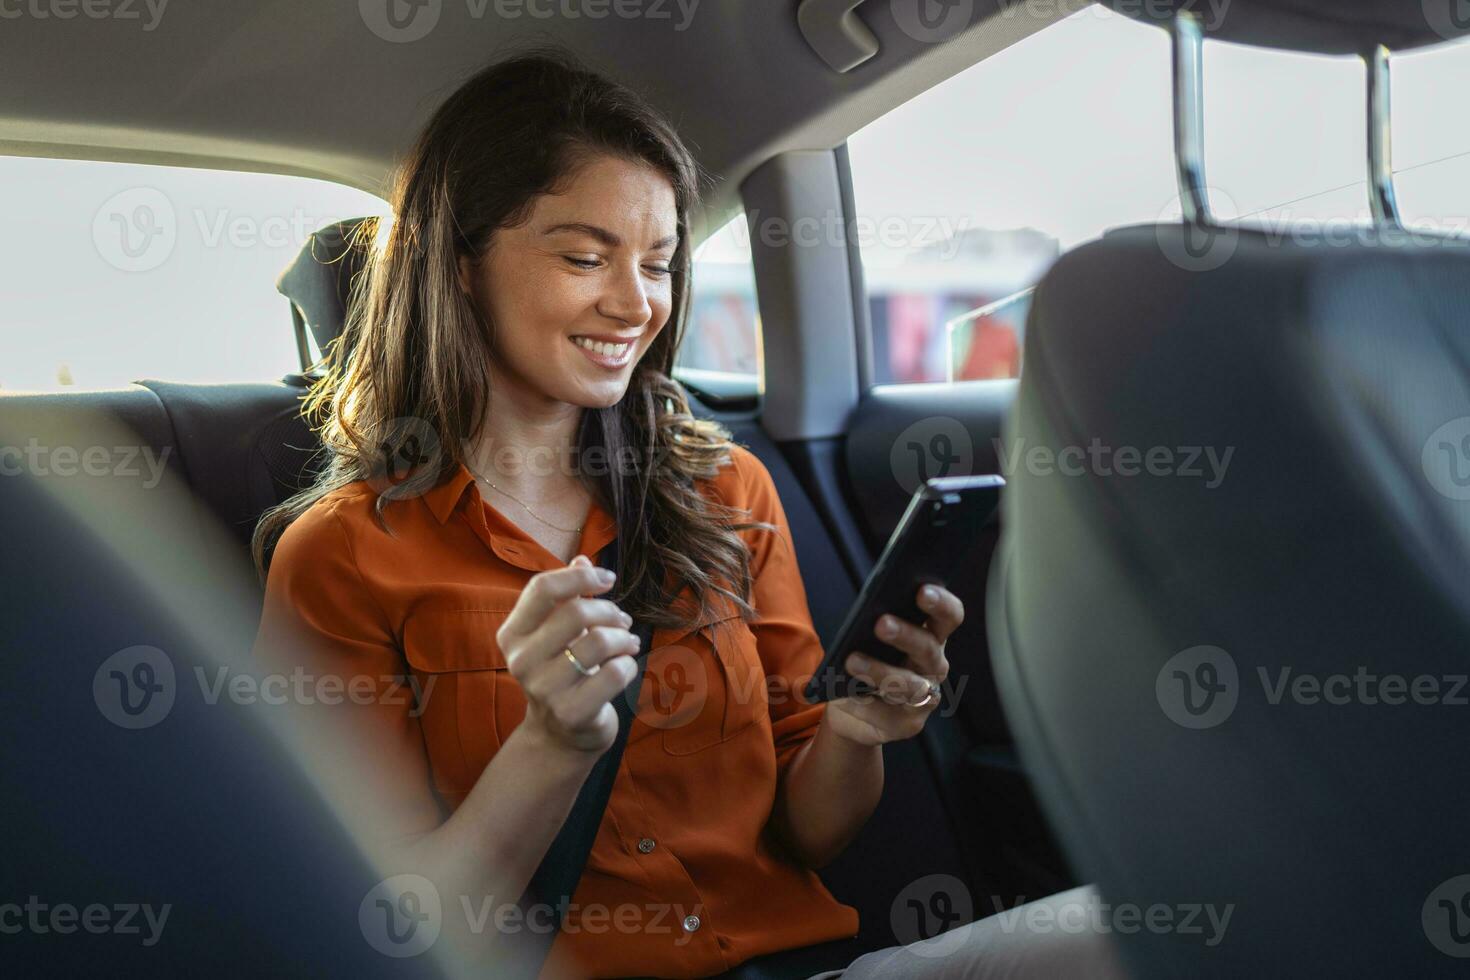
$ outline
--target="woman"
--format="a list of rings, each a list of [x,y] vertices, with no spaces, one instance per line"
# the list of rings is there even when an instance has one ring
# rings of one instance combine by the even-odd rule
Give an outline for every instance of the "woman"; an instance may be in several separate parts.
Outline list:
[[[920,732],[948,669],[943,643],[964,617],[959,599],[942,588],[919,596],[928,624],[896,622],[878,638],[908,655],[901,668],[854,657],[847,668],[882,694],[809,706],[795,694],[821,658],[780,502],[764,466],[717,425],[692,418],[683,389],[669,378],[690,297],[688,221],[698,188],[695,164],[668,124],[631,93],[554,52],[505,60],[473,77],[437,111],[402,169],[393,199],[395,219],[371,257],[365,292],[308,408],[320,413],[332,463],[314,487],[266,515],[256,533],[256,561],[271,557],[258,655],[281,666],[349,680],[366,696],[344,699],[327,773],[374,836],[395,842],[388,863],[434,882],[451,932],[464,896],[521,896],[593,766],[619,730],[614,704],[634,675],[635,621],[654,628],[639,705],[605,815],[544,975],[699,977],[717,974],[753,956],[855,935],[856,911],[835,901],[813,871],[842,851],[876,806],[883,784],[881,744]],[[1022,943],[981,928],[962,934],[968,954],[907,957],[934,976],[963,972],[984,946],[1010,968]],[[593,562],[617,538],[618,574],[603,575]],[[891,952],[868,955],[848,973],[895,967]],[[1043,943],[1054,957],[1072,941]]]

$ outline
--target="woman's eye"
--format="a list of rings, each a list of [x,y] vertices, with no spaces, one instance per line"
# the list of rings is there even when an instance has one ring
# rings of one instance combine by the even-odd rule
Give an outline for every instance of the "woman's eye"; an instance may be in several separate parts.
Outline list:
[[[575,268],[583,270],[593,270],[601,267],[603,263],[600,258],[590,258],[578,256],[564,256],[565,260]],[[644,269],[649,274],[660,277],[664,277],[672,274],[672,269],[665,265],[645,265]]]

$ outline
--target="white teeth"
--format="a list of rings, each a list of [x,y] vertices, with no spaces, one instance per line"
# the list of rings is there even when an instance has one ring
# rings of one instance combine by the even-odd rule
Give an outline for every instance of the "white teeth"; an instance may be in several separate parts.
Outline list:
[[[620,357],[629,349],[630,343],[612,344],[595,341],[584,337],[573,337],[573,342],[580,346],[599,354],[616,357]]]

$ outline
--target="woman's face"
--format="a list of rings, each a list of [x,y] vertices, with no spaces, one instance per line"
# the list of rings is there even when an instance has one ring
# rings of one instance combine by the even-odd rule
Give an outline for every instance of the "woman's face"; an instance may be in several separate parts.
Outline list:
[[[501,389],[511,385],[516,395],[546,404],[561,403],[587,408],[611,407],[624,396],[633,368],[666,324],[672,305],[672,277],[668,269],[678,241],[675,193],[668,179],[649,165],[611,156],[597,156],[584,163],[560,193],[536,197],[528,220],[516,227],[497,230],[479,262],[460,258],[460,282],[494,330],[492,375]]]

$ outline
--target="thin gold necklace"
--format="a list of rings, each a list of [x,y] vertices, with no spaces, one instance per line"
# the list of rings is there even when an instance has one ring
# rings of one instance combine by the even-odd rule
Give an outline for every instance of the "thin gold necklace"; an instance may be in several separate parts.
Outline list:
[[[546,520],[539,515],[523,501],[499,487],[487,478],[471,471],[476,478],[481,480],[500,493],[506,496],[526,510],[528,514],[541,523],[565,533],[579,533],[583,530],[582,526],[571,528],[563,527]]]

